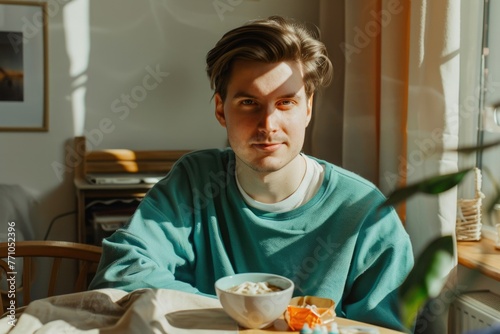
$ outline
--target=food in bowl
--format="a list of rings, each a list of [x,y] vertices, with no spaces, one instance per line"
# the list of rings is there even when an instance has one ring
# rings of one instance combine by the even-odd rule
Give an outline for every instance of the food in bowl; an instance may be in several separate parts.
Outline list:
[[[268,282],[244,282],[244,283],[234,286],[228,289],[229,292],[251,295],[263,294],[272,292],[281,291],[281,288]]]
[[[261,273],[242,273],[220,278],[215,282],[215,289],[220,302],[225,312],[242,327],[255,329],[268,327],[276,320],[283,315],[292,297],[294,289],[294,283],[289,279],[283,276],[273,274]],[[276,291],[254,294],[242,293],[230,290],[253,285],[257,285],[264,282],[267,285],[276,287]]]

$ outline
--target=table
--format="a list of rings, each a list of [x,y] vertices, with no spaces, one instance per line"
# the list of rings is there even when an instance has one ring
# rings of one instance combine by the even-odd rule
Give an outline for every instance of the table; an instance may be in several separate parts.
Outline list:
[[[373,325],[347,319],[336,317],[336,321],[340,328],[345,327],[360,327],[360,326],[364,327],[373,328],[377,329],[379,334],[398,334],[403,332],[396,331],[389,329]],[[263,329],[265,330],[245,329],[240,329],[240,333],[250,334],[281,333],[299,333],[299,331],[283,330],[278,329],[274,328]],[[284,326],[286,326],[285,320],[279,320],[275,323],[282,321]],[[277,326],[280,328],[282,326]]]
[[[458,262],[465,267],[478,270],[483,274],[495,280],[500,281],[500,250],[495,247],[494,241],[483,237],[480,241],[461,241],[457,242]]]
[[[0,319],[0,333],[18,334],[41,333],[59,333],[63,332],[95,334],[121,333],[119,334],[136,333],[145,334],[149,333],[198,334],[233,334],[240,333],[251,334],[274,333],[295,333],[286,329],[286,323],[281,319],[276,320],[275,327],[261,330],[238,328],[237,324],[224,312],[217,299],[173,290],[159,289],[141,289],[129,293],[115,289],[102,289],[51,297],[34,301],[23,310],[19,310],[6,315]],[[389,334],[398,332],[350,320],[337,318],[337,322],[340,326],[370,326],[378,329],[380,334]],[[15,326],[10,323],[14,318],[17,322]]]

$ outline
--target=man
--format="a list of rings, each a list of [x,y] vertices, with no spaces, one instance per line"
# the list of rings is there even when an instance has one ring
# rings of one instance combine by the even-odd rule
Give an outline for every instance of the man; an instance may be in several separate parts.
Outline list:
[[[334,299],[337,315],[399,329],[397,290],[414,263],[409,239],[393,208],[379,208],[385,198],[372,184],[358,176],[329,163],[301,153],[306,128],[311,119],[314,90],[330,81],[333,69],[323,44],[319,42],[315,33],[294,22],[278,17],[254,21],[228,32],[207,55],[207,72],[214,90],[215,117],[226,130],[231,148],[222,150],[212,149],[193,152],[180,159],[166,177],[151,189],[128,224],[103,242],[103,257],[91,288],[113,287],[129,291],[140,288],[162,288],[214,295],[214,283],[218,278],[240,272],[266,272],[285,275],[296,283],[295,295],[312,295]]]

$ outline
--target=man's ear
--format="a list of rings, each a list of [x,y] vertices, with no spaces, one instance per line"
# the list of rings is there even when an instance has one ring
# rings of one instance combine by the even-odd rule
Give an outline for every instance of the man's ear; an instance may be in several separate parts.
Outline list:
[[[314,98],[314,93],[308,98],[307,105],[307,121],[306,126],[308,125],[312,117],[313,102]]]
[[[224,111],[224,103],[222,98],[219,93],[217,93],[214,95],[215,105],[215,115],[220,124],[224,127],[226,127],[226,121]]]

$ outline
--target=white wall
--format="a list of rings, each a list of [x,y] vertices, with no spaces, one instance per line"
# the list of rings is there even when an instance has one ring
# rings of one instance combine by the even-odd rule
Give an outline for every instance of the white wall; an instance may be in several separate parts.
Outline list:
[[[317,24],[319,16],[318,0],[151,0],[49,0],[49,131],[44,133],[14,132],[0,132],[0,184],[20,184],[39,193],[40,211],[36,225],[38,238],[42,238],[51,219],[59,214],[74,210],[75,206],[72,166],[65,162],[72,139],[75,135],[87,134],[94,149],[115,148],[148,149],[194,149],[210,147],[221,147],[225,145],[225,133],[213,117],[212,94],[204,70],[206,53],[226,31],[251,19],[277,14]],[[66,216],[55,224],[49,239],[75,240],[75,216]],[[163,73],[157,86],[149,73],[156,69]],[[107,119],[110,131],[100,131],[100,122]],[[121,98],[130,94],[130,104]]]

